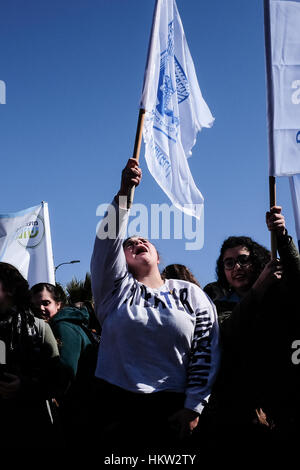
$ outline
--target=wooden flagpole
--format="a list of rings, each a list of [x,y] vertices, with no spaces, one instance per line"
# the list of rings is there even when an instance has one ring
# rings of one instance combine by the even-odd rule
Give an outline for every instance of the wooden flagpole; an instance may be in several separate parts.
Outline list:
[[[143,126],[145,114],[145,110],[141,108],[139,112],[137,127],[135,141],[133,155],[132,159],[133,158],[137,160],[137,163],[139,160],[140,151],[141,147],[142,137]],[[128,210],[132,205],[134,196],[135,189],[135,186],[133,186],[130,190],[127,199],[127,206]]]
[[[273,91],[271,57],[271,40],[270,17],[270,7],[269,0],[264,0],[264,18],[265,40],[266,69],[267,85],[267,98],[268,120],[269,153],[269,170],[272,175],[274,169],[274,132],[273,128],[274,124],[274,100]],[[274,176],[269,176],[269,196],[270,208],[276,204],[276,182]],[[272,259],[277,258],[277,241],[275,233],[272,230],[271,235],[271,255]]]
[[[269,192],[270,208],[275,205],[276,205],[276,184],[275,177],[273,176],[269,176]],[[276,235],[274,231],[271,231],[271,256],[274,260],[277,256],[277,242]]]

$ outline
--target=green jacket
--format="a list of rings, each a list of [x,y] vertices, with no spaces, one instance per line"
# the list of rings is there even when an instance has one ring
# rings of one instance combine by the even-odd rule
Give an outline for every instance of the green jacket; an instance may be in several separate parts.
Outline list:
[[[82,357],[86,355],[87,350],[91,347],[91,341],[83,328],[88,326],[89,316],[87,309],[84,307],[80,309],[68,306],[63,308],[53,317],[51,319],[49,323],[57,340],[60,354],[61,361],[69,371],[71,380],[72,380],[76,377],[81,361]]]

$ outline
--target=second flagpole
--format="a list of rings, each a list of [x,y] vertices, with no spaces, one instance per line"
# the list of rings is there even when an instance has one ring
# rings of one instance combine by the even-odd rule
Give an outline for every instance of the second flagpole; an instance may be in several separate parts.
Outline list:
[[[276,205],[276,181],[274,176],[269,176],[269,194],[270,208]],[[274,260],[277,256],[277,244],[276,233],[273,231],[271,231],[271,256]]]
[[[276,205],[276,181],[274,176],[271,176],[274,170],[273,166],[274,158],[274,147],[273,122],[274,118],[273,95],[272,75],[271,64],[271,41],[270,18],[270,7],[269,0],[264,0],[264,17],[265,39],[266,70],[267,84],[267,98],[268,118],[269,156],[269,198],[270,208]],[[277,257],[277,241],[275,232],[271,231],[271,256],[273,260]]]

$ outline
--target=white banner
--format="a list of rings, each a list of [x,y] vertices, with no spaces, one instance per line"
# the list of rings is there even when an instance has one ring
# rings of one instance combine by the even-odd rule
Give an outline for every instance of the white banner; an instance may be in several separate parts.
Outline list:
[[[55,274],[53,258],[48,209],[47,203],[43,202],[40,205],[26,209],[22,211],[8,214],[0,214],[0,261],[9,263],[15,266],[27,280],[31,288],[35,284],[42,282],[47,282],[55,285]]]
[[[300,175],[298,174],[293,176],[289,178],[293,205],[295,223],[296,235],[297,236],[299,251],[300,249]]]
[[[150,172],[175,206],[186,213],[200,218],[203,208],[204,200],[193,179],[187,160],[196,141],[197,132],[203,127],[211,127],[214,119],[202,96],[198,83],[193,62],[187,45],[181,20],[174,0],[157,0],[154,16],[141,102],[141,107],[146,110],[143,133],[146,148],[145,157]]]
[[[270,161],[269,170],[271,176],[285,176],[300,173],[300,0],[291,1],[283,0],[265,0],[265,21],[268,103],[268,115],[270,146]]]

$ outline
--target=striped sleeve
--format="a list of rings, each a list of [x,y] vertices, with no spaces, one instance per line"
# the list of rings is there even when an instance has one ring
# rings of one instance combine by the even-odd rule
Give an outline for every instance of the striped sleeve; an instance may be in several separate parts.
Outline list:
[[[197,312],[196,317],[195,329],[187,375],[187,381],[185,407],[194,410],[200,414],[207,403],[218,371],[220,358],[219,335],[219,330],[215,306],[211,302],[205,309],[201,309]]]

